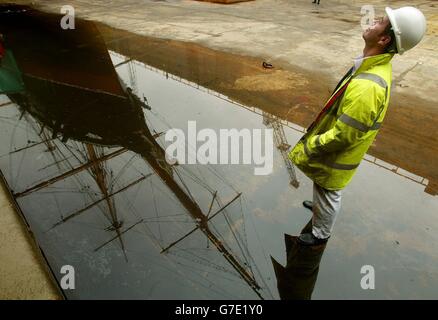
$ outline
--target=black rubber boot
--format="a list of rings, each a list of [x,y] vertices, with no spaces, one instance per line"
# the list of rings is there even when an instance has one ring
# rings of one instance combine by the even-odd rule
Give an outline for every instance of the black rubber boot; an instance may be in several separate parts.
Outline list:
[[[316,238],[313,234],[312,232],[308,233],[301,234],[298,238],[299,243],[305,246],[311,246],[325,244],[328,240],[330,238],[322,239]]]
[[[304,200],[306,201],[303,201],[303,206],[308,209],[312,211],[313,211],[313,202],[308,200]]]

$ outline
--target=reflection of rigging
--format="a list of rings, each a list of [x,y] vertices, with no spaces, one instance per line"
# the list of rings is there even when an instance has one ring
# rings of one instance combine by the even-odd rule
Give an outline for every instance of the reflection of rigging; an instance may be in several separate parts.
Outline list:
[[[103,196],[99,199],[72,213],[62,218],[59,222],[55,223],[54,227],[58,226],[76,217],[85,212],[89,209],[103,202],[105,203],[111,220],[111,224],[106,230],[115,232],[118,234],[97,248],[97,251],[115,239],[119,239],[120,244],[125,255],[126,255],[124,244],[122,240],[122,235],[144,220],[141,220],[122,231],[123,221],[118,218],[113,198],[117,194],[122,192],[148,178],[152,174],[142,177],[115,191],[108,190],[108,180],[106,170],[104,166],[105,162],[124,153],[128,149],[122,148],[105,155],[102,154],[98,155],[96,151],[97,146],[87,143],[83,143],[87,151],[86,155],[87,161],[83,164],[59,175],[30,187],[23,191],[14,194],[16,198],[23,197],[41,189],[46,188],[70,176],[74,176],[83,171],[87,170],[96,182]],[[162,180],[176,196],[187,211],[192,217],[198,226],[183,238],[197,230],[201,230],[224,257],[238,273],[261,298],[261,295],[257,292],[260,288],[252,274],[245,268],[241,264],[235,256],[228,250],[224,244],[210,229],[208,222],[220,213],[224,211],[227,207],[240,197],[241,193],[237,195],[230,201],[215,212],[209,216],[210,212],[205,216],[192,197],[188,196],[174,179],[171,173],[173,171],[162,167],[163,160],[158,162],[154,155],[149,152],[149,145],[144,146],[136,146],[144,159],[151,165],[154,170]],[[166,253],[170,248],[181,240],[181,239],[161,251]],[[53,153],[53,144],[50,147]],[[215,195],[212,201],[215,200]],[[50,143],[48,138],[47,142]]]
[[[290,184],[296,188],[300,187],[299,186],[299,182],[296,175],[294,166],[288,157],[288,151],[290,146],[287,142],[283,127],[280,121],[274,116],[268,113],[263,112],[263,123],[268,127],[272,128],[273,130],[275,144],[277,148],[280,152],[284,161],[287,170],[290,177]]]
[[[86,171],[97,185],[99,193],[87,191],[92,200],[82,208],[69,213],[54,224],[53,229],[97,206],[111,222],[105,229],[116,234],[95,249],[98,250],[117,239],[127,260],[126,251],[122,235],[144,222],[142,218],[127,227],[118,214],[115,197],[152,176],[158,176],[186,210],[197,226],[185,236],[162,250],[162,254],[197,230],[201,231],[251,289],[261,298],[260,288],[248,263],[242,264],[237,257],[228,247],[211,229],[209,223],[215,217],[221,213],[225,215],[226,208],[240,198],[241,192],[213,213],[213,202],[220,204],[219,195],[214,192],[208,213],[204,214],[185,183],[177,167],[169,165],[165,159],[165,153],[156,140],[161,133],[152,134],[146,125],[143,109],[150,109],[145,98],[141,101],[136,94],[136,79],[133,67],[129,62],[131,89],[117,75],[107,52],[98,37],[94,37],[92,46],[79,46],[74,42],[70,45],[67,41],[56,44],[48,43],[56,48],[44,48],[47,52],[41,54],[37,49],[33,61],[27,60],[29,47],[23,48],[21,42],[25,34],[20,34],[20,30],[31,30],[35,44],[44,36],[38,28],[29,28],[28,22],[7,31],[7,43],[13,52],[21,70],[25,91],[8,94],[9,98],[19,107],[22,117],[31,118],[28,122],[35,126],[33,130],[42,139],[10,153],[17,153],[44,143],[54,160],[53,165],[57,166],[62,173],[15,192],[15,198],[22,198],[71,177],[79,181],[79,174]],[[106,167],[109,160],[120,156],[129,150],[139,154],[155,172],[140,177],[115,190],[113,173]],[[90,67],[89,73],[103,75],[99,83],[87,78],[87,70],[79,78],[73,77],[66,79],[61,70],[83,70]],[[94,28],[91,22],[82,22],[77,25],[80,33]],[[62,59],[50,60],[50,53],[59,53],[60,45],[64,46]],[[104,152],[106,147],[122,147],[108,153]],[[62,145],[70,154],[60,150]],[[74,163],[67,160],[72,157]]]
[[[93,145],[88,143],[82,143],[83,151],[80,155],[84,158],[79,160],[78,156],[71,152],[72,156],[76,158],[82,165],[71,169],[59,175],[35,185],[21,192],[14,194],[15,198],[19,198],[50,186],[70,176],[74,177],[82,171],[87,171],[96,183],[100,192],[104,196],[83,208],[72,213],[62,218],[60,222],[56,223],[53,227],[59,226],[63,223],[97,205],[104,204],[100,209],[108,219],[110,225],[105,228],[106,231],[115,232],[116,235],[97,248],[96,251],[114,240],[118,239],[126,261],[128,260],[124,243],[121,235],[143,221],[141,219],[124,230],[122,228],[124,224],[118,215],[116,206],[113,196],[124,191],[148,177],[144,176],[125,186],[116,191],[112,191],[113,187],[109,182],[113,179],[112,172],[108,172],[106,165],[106,161],[127,151],[122,148],[104,156],[102,147]],[[44,124],[39,131],[35,127],[35,130],[42,140],[54,160],[53,164],[57,166],[59,170],[63,170],[61,164],[67,162],[67,157],[61,153],[54,142],[56,139],[56,132],[49,139],[49,134]],[[94,196],[92,192],[88,192],[89,196],[94,200]],[[23,110],[22,115],[27,116]],[[31,145],[35,147],[39,143]],[[88,189],[84,185],[82,189]],[[71,150],[66,146],[68,150]]]

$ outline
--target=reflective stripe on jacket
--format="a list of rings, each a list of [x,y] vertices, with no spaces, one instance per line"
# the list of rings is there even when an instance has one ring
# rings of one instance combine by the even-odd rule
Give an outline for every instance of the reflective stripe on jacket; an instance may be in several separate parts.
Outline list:
[[[389,103],[392,75],[391,61],[393,54],[387,53],[369,57],[363,60],[362,65],[351,75],[342,82],[332,96],[346,83],[352,78],[344,93],[337,100],[333,106],[329,108],[293,148],[289,153],[289,157],[301,171],[316,183],[327,190],[339,190],[344,188],[351,180],[364,155],[375,138],[385,116]]]

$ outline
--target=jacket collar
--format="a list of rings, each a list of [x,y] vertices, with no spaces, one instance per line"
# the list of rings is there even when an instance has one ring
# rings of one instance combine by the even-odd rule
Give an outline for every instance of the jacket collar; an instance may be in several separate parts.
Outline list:
[[[386,64],[390,62],[394,55],[393,53],[383,53],[385,54],[376,55],[364,58],[360,66],[354,73],[354,75],[364,72],[369,69],[377,65]]]

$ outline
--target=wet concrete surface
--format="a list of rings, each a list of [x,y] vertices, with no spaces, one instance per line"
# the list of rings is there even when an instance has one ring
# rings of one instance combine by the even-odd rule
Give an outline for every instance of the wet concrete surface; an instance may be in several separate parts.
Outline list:
[[[264,69],[260,59],[228,54],[181,42],[147,38],[87,22],[71,39],[47,38],[46,46],[41,47],[39,39],[48,30],[43,28],[50,19],[35,22],[32,33],[20,34],[25,41],[9,41],[19,34],[19,27],[8,28],[7,20],[3,19],[1,32],[6,34],[6,47],[14,54],[23,85],[20,90],[1,95],[1,130],[0,167],[53,270],[60,270],[62,265],[69,264],[76,268],[77,289],[64,291],[68,298],[109,298],[218,299],[278,298],[277,281],[269,255],[280,261],[286,261],[284,233],[297,234],[311,216],[301,205],[301,201],[311,196],[311,182],[297,171],[293,177],[288,172],[280,149],[275,149],[273,174],[266,176],[255,176],[251,165],[168,165],[164,159],[165,142],[161,133],[171,128],[187,129],[187,120],[196,120],[199,128],[266,128],[267,118],[279,123],[290,145],[296,143],[330,88],[324,78],[297,68],[284,68],[272,61],[274,69]],[[431,158],[409,164],[403,157],[407,147],[402,150],[381,147],[386,157],[367,155],[352,183],[344,192],[343,211],[323,257],[312,298],[433,298],[437,296],[438,280],[436,267],[438,258],[436,250],[438,221],[435,217],[438,204],[423,176],[433,183],[433,170],[436,166],[436,148],[423,152]],[[374,265],[376,272],[376,291],[360,289],[361,265]],[[386,134],[389,141],[405,138],[395,127]],[[434,119],[425,114],[423,119],[430,130]],[[300,182],[298,189],[289,185],[293,178]],[[66,77],[65,72],[76,67],[76,74]],[[104,82],[91,80],[99,74]],[[227,210],[217,212],[229,202]],[[416,114],[407,112],[405,119]],[[417,137],[406,138],[414,143]],[[37,53],[45,52],[51,59]],[[377,141],[375,149],[384,144]],[[309,92],[319,92],[319,98]],[[26,50],[35,54],[27,57]],[[209,212],[215,217],[208,221]]]

